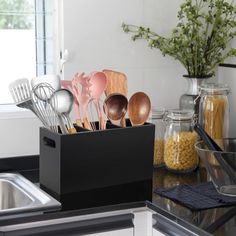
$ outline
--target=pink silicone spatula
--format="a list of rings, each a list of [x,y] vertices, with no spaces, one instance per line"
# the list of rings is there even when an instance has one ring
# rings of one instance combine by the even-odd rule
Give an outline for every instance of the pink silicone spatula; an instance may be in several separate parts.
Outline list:
[[[99,129],[105,129],[105,122],[101,108],[99,102],[101,96],[104,92],[106,88],[107,84],[107,79],[106,75],[102,72],[94,72],[93,74],[92,72],[89,81],[90,85],[89,89],[91,98],[95,105],[96,109],[99,119]]]
[[[85,76],[85,73],[78,74],[78,72],[73,79],[72,81],[72,85],[73,89],[77,89],[79,95],[78,97],[78,101],[82,109],[83,120],[83,124],[86,129],[92,130],[92,126],[91,125],[89,116],[88,111],[88,104],[90,101],[91,100],[89,88],[90,86],[89,80],[89,76]]]

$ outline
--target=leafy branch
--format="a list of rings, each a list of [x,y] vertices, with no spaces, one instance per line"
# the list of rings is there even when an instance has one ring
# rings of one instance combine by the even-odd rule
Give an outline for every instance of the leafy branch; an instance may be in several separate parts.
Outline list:
[[[218,64],[223,63],[227,58],[236,56],[236,49],[227,47],[231,41],[236,35],[236,8],[233,0],[230,4],[225,0],[186,0],[181,6],[177,16],[179,21],[175,28],[172,31],[170,37],[164,37],[152,31],[148,27],[138,26],[123,23],[122,25],[124,32],[132,34],[132,40],[144,39],[147,40],[149,48],[156,48],[160,50],[164,56],[168,55],[179,61],[186,69],[190,77],[207,77],[213,75]]]

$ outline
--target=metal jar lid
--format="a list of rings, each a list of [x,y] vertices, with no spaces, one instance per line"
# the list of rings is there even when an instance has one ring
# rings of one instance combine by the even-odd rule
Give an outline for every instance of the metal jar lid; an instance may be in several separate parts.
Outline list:
[[[163,119],[166,111],[164,110],[166,109],[161,108],[157,108],[153,107],[152,110],[152,114],[151,118],[154,119]]]
[[[167,118],[169,118],[169,119],[178,121],[185,120],[191,120],[193,119],[194,111],[192,110],[181,110],[175,109],[177,110],[172,110],[168,111]]]
[[[200,94],[211,94],[215,95],[228,94],[230,90],[228,85],[227,84],[213,83],[209,83],[202,85],[200,88]]]

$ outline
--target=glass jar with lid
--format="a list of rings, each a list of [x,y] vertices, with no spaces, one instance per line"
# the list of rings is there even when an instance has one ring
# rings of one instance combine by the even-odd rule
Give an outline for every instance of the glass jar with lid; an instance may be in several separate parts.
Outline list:
[[[151,121],[155,126],[155,135],[154,154],[154,167],[158,167],[163,165],[164,163],[164,143],[165,127],[165,123],[164,119],[165,111],[164,109],[153,108],[152,110],[152,114]]]
[[[193,130],[193,119],[194,111],[190,110],[170,110],[167,115],[167,122],[165,135],[164,154],[164,161],[167,168],[172,171],[177,172],[181,172],[185,173],[193,171],[198,166],[199,160],[198,156],[195,149],[194,145],[197,140],[198,136]]]
[[[200,94],[201,100],[200,98],[199,113],[199,121],[202,126],[207,133],[217,142],[219,146],[223,146],[222,139],[228,137],[229,125],[229,105],[228,100],[229,88],[226,84],[222,84],[210,83],[211,84],[206,84],[200,88]],[[220,165],[211,154],[208,158],[212,165]]]
[[[225,84],[216,84],[212,83],[210,84],[206,84],[200,88],[200,98],[201,96],[199,110],[200,112],[199,117],[199,121],[202,126],[207,133],[214,139],[221,139],[228,136],[229,120],[229,106],[228,101],[229,87]]]

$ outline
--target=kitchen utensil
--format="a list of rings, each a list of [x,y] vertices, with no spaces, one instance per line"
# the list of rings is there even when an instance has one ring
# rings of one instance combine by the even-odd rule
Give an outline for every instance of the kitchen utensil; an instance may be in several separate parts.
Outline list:
[[[103,72],[107,77],[107,86],[105,90],[105,95],[108,96],[113,93],[118,93],[122,94],[127,97],[128,93],[128,91],[127,78],[125,74],[120,72],[106,69],[104,69]],[[123,118],[121,122],[123,127],[125,127],[125,118]]]
[[[50,99],[50,103],[55,111],[57,112],[58,116],[61,116],[64,120],[67,127],[69,133],[75,133],[77,132],[73,125],[73,124],[70,119],[69,114],[72,108],[73,104],[73,95],[69,90],[65,89],[59,89],[53,93]]]
[[[25,78],[21,79],[18,79],[13,82],[9,85],[9,89],[13,98],[14,102],[18,107],[23,108],[30,110],[40,119],[43,124],[43,125],[47,127],[48,125],[45,121],[41,115],[35,108],[33,104],[31,93],[31,88],[29,82],[29,80]]]
[[[125,74],[120,72],[115,71],[106,69],[105,68],[102,72],[106,75],[107,79],[107,85],[105,91],[105,95],[107,96],[113,93],[118,93],[122,94],[127,97],[127,79]]]
[[[103,115],[99,102],[99,100],[101,96],[106,88],[107,84],[107,79],[106,75],[102,72],[94,72],[96,73],[92,73],[89,79],[90,86],[89,89],[91,98],[95,105],[99,119],[99,129],[105,129],[105,123]]]
[[[84,128],[91,130],[93,130],[93,129],[90,122],[90,117],[88,113],[88,104],[90,101],[91,100],[89,88],[90,86],[89,80],[89,76],[85,76],[85,73],[78,74],[78,72],[74,77],[72,81],[72,87],[74,91],[75,94],[77,94],[77,98],[78,102],[81,107],[82,113],[82,119]]]
[[[225,161],[226,158],[236,165],[236,139],[230,138],[232,139],[224,139],[216,140],[216,142],[221,142],[224,146],[225,151],[220,151],[210,150],[207,146],[205,140],[199,141],[195,144],[195,147],[198,154],[202,160],[204,164],[217,191],[222,194],[232,196],[236,196],[236,189],[235,176],[236,174],[234,170],[233,172],[232,166],[229,166]],[[211,160],[215,157],[219,163],[218,165],[215,165]]]
[[[145,123],[149,116],[151,108],[151,103],[149,98],[145,93],[141,92],[136,92],[138,93],[133,94],[128,103],[128,113],[132,126],[135,126],[142,125]]]
[[[111,94],[105,99],[103,108],[104,108],[105,113],[111,122],[116,125],[124,127],[122,123],[121,122],[122,119],[125,115],[127,111],[128,102],[127,98],[123,95],[118,93],[113,93],[115,94]]]
[[[74,84],[72,86],[72,81],[70,80],[61,80],[61,84],[63,88],[67,89],[73,94],[74,98],[74,107],[76,119],[76,124],[81,127],[83,127],[83,125],[81,121],[79,106],[78,98],[79,94],[78,93],[78,89],[73,86]]]
[[[88,104],[88,110],[90,119],[90,123],[92,127],[93,130],[99,130],[100,127],[99,118],[96,107],[93,101],[91,99]],[[103,107],[104,99],[99,99],[99,103],[100,107]],[[104,116],[104,120],[105,124],[104,126],[106,126],[106,120]],[[102,112],[104,112],[103,110]]]
[[[31,97],[31,88],[28,79],[24,78],[20,79],[18,79],[9,84],[9,90],[11,94],[15,104],[19,107],[28,109],[35,113],[35,112],[33,109],[33,107]]]
[[[55,90],[50,84],[46,83],[40,83],[34,87],[34,94],[35,96],[34,101],[38,100],[39,105],[37,106],[36,107],[34,102],[34,106],[37,111],[40,110],[42,111],[42,109],[47,110],[45,111],[49,110],[49,112],[45,112],[47,113],[43,116],[43,120],[52,119],[53,121],[53,116],[57,117],[61,131],[63,134],[67,134],[68,132],[68,131],[65,126],[61,116],[60,116],[53,110],[52,112],[53,107],[51,103],[50,104],[50,99]],[[41,99],[41,103],[40,105],[40,101]],[[38,106],[41,105],[40,107]],[[50,114],[52,115],[49,115]]]
[[[41,120],[45,127],[57,133],[58,131],[58,116],[57,114],[49,103],[49,99],[54,92],[54,90],[49,84],[43,83],[39,83],[41,84],[38,84],[32,88],[32,100],[34,109],[36,112],[39,119]],[[60,127],[63,133],[63,128],[60,124]],[[67,130],[64,130],[64,133],[67,133]],[[43,100],[39,98],[44,98],[44,100]]]
[[[56,116],[50,108],[46,106],[45,102],[42,101],[38,99],[38,95],[43,94],[42,86],[36,88],[31,91],[30,85],[28,79],[18,79],[10,84],[9,87],[11,93],[14,101],[18,107],[25,108],[31,110],[40,120],[46,128],[50,129],[55,132],[57,132],[57,126],[54,121]],[[45,92],[43,96],[45,96],[45,94],[49,95],[49,89],[47,86],[47,92]],[[35,91],[36,91],[37,89],[37,97],[34,92]]]
[[[195,130],[206,144],[209,150],[213,151],[213,153],[212,153],[218,162],[225,172],[236,185],[236,177],[235,172],[232,168],[227,162],[222,155],[224,152],[209,136],[202,127],[198,124],[197,123],[194,127]],[[236,186],[235,187],[236,189]]]
[[[39,84],[44,83],[44,84],[48,84],[55,90],[57,90],[61,88],[60,76],[53,74],[49,74],[47,75],[42,75],[31,79],[31,84],[32,88]],[[51,95],[51,91],[49,90],[47,95],[47,90],[46,92],[47,87],[43,86],[45,87],[42,87],[43,91],[41,93],[39,89],[39,88],[34,92],[39,92],[38,97],[43,100],[46,100]],[[45,97],[39,97],[40,95]]]

